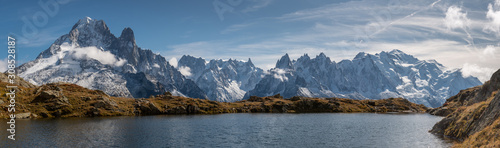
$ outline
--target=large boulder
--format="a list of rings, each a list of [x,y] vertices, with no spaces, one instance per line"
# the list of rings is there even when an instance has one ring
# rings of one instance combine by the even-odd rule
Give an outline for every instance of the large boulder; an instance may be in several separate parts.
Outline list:
[[[110,98],[99,96],[101,97],[96,98],[96,102],[91,105],[97,108],[102,108],[108,110],[114,110],[119,107],[118,106],[116,102],[112,100],[108,99]]]
[[[143,115],[157,115],[162,113],[162,111],[153,103],[147,100],[141,99],[140,99],[135,102],[135,108],[137,112],[138,110],[138,114]]]

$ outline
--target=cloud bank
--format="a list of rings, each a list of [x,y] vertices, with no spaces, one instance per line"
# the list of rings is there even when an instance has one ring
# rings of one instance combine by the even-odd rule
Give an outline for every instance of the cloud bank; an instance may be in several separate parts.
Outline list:
[[[71,45],[67,43],[63,43],[60,47],[61,51],[59,53],[59,58],[61,59],[65,57],[65,56],[69,56],[77,60],[82,60],[93,59],[98,61],[103,64],[107,65],[118,66],[123,66],[126,62],[127,64],[127,60],[115,57],[116,56],[109,51],[106,51],[99,49],[96,47],[77,47],[73,45]]]
[[[489,80],[495,71],[494,69],[483,67],[478,66],[477,64],[473,64],[465,63],[462,68],[462,73],[465,77],[472,76],[473,76],[477,77],[480,81],[484,82]]]
[[[495,0],[495,1],[492,5],[491,2],[488,6],[488,11],[486,17],[490,20],[484,28],[485,31],[495,33],[499,36],[498,33],[500,33],[500,0]]]

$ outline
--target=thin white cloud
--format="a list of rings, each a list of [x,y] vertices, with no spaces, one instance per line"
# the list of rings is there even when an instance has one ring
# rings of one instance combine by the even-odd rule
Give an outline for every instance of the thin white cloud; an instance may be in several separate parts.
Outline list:
[[[244,29],[252,25],[254,23],[245,23],[241,24],[238,24],[232,25],[221,31],[221,34],[226,34],[237,31]]]
[[[65,42],[60,46],[61,50],[58,54],[59,54],[59,58],[61,59],[67,56],[70,56],[75,59],[94,59],[105,65],[122,66],[127,62],[125,59],[123,59],[115,57],[115,55],[108,51],[104,51],[95,47],[79,47],[72,45],[69,44]]]
[[[241,12],[245,13],[257,11],[260,9],[264,8],[271,4],[274,1],[272,0],[253,0],[251,1],[255,3],[255,4],[246,8],[241,11]]]
[[[490,22],[489,22],[485,25],[484,30],[485,32],[496,33],[497,36],[499,36],[500,30],[500,0],[495,0],[494,4],[491,4],[491,2],[488,6],[488,9],[486,17],[488,18]]]
[[[470,25],[469,20],[467,17],[467,12],[463,12],[462,8],[456,6],[453,6],[449,7],[446,13],[446,16],[444,20],[444,23],[449,30],[458,29],[465,29]]]

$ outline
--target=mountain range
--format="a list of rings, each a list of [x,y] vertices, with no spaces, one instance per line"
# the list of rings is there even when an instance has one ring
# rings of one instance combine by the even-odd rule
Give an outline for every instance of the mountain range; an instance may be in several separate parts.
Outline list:
[[[461,90],[467,88],[482,84],[476,77],[464,77],[460,69],[449,70],[445,67],[434,60],[420,60],[399,50],[393,50],[389,52],[383,52],[375,54],[369,54],[362,52],[357,54],[353,60],[343,60],[337,63],[331,60],[326,55],[322,53],[312,59],[306,54],[295,60],[291,60],[287,54],[282,57],[276,64],[275,68],[270,69],[268,72],[256,86],[245,95],[245,99],[251,96],[265,96],[278,93],[285,97],[300,96],[313,97],[337,97],[357,99],[377,99],[401,97],[409,100],[415,103],[423,104],[430,107],[437,107],[443,104],[447,98],[456,94]]]
[[[343,60],[337,63],[322,53],[313,58],[306,54],[297,59],[293,60],[286,54],[278,60],[275,67],[269,70],[263,70],[255,66],[250,59],[243,61],[233,59],[225,60],[206,60],[202,58],[185,55],[175,64],[167,61],[164,57],[149,50],[138,47],[132,29],[126,27],[119,37],[114,36],[110,31],[104,21],[92,19],[88,17],[78,21],[73,27],[69,33],[60,37],[34,60],[26,63],[17,68],[19,76],[32,83],[38,85],[62,81],[76,84],[91,89],[101,90],[110,95],[115,96],[140,98],[160,94],[168,91],[175,95],[231,102],[249,98],[251,96],[270,96],[276,94],[280,94],[286,98],[294,96],[317,97],[340,97],[356,99],[378,99],[402,97],[416,103],[423,104],[430,107],[437,107],[443,104],[447,98],[456,94],[463,89],[482,84],[477,78],[463,76],[460,69],[447,70],[444,66],[433,60],[420,60],[399,50],[370,54],[361,52],[352,60]]]

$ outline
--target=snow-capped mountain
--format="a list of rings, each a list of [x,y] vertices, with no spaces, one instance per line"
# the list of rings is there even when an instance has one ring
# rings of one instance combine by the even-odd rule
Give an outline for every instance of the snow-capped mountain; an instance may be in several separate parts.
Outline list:
[[[413,102],[432,107],[437,107],[444,103],[446,98],[456,94],[459,90],[482,84],[476,77],[464,77],[459,69],[448,70],[442,65],[433,60],[427,61],[418,59],[399,50],[374,54],[360,53],[352,60],[344,60],[336,63],[322,53],[313,58],[306,54],[296,60],[292,60],[287,54],[277,61],[276,67],[265,72],[261,69],[254,66],[250,58],[247,62],[230,59],[226,60],[207,60],[185,55],[174,66],[166,61],[164,57],[149,50],[138,47],[132,29],[126,27],[119,37],[114,36],[103,20],[94,20],[88,17],[78,21],[68,33],[59,38],[33,61],[24,64],[17,68],[19,76],[37,85],[55,82],[65,82],[74,83],[87,88],[101,90],[110,95],[128,97],[145,97],[169,91],[176,95],[198,98],[207,98],[219,101],[237,101],[252,95],[261,96],[268,96],[280,93],[284,97],[300,96],[315,97],[341,97],[357,99],[380,99],[392,97],[403,97]]]
[[[262,69],[255,67],[249,58],[247,62],[230,59],[228,60],[211,60],[208,62],[204,59],[200,58],[196,58],[185,54],[178,62],[178,69],[184,69],[188,68],[190,72],[187,77],[195,81],[195,82],[207,95],[212,100],[222,101],[226,102],[242,100],[246,92],[254,88],[264,74]]]
[[[18,74],[26,80],[37,85],[55,82],[65,82],[74,83],[90,89],[96,89],[101,90],[110,95],[128,97],[144,97],[169,91],[176,95],[180,95],[198,98],[206,98],[205,93],[191,80],[186,78],[175,68],[168,63],[164,57],[154,53],[150,50],[142,49],[136,45],[133,31],[129,28],[125,28],[119,38],[115,37],[110,31],[104,21],[100,20],[94,20],[88,17],[78,21],[73,27],[69,33],[58,38],[49,48],[44,51],[33,61],[24,64],[18,67]]]
[[[410,101],[432,107],[437,107],[443,104],[447,98],[459,92],[460,90],[482,84],[476,77],[464,77],[459,69],[452,70],[448,70],[442,65],[433,60],[430,61],[420,60],[399,50],[393,50],[389,52],[382,52],[374,55],[361,52],[352,60],[344,60],[337,63],[331,60],[323,53],[311,59],[307,54],[292,62],[287,54],[282,57],[276,64],[275,68],[269,70],[267,75],[251,90],[245,95],[245,99],[252,95],[261,96],[267,96],[280,93],[284,97],[300,96],[313,97],[342,97],[356,99],[382,99],[392,97],[402,97],[410,100]]]

